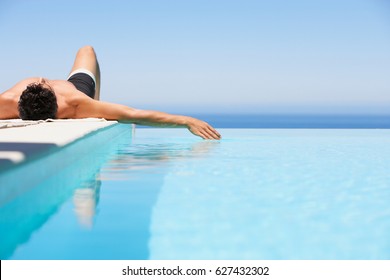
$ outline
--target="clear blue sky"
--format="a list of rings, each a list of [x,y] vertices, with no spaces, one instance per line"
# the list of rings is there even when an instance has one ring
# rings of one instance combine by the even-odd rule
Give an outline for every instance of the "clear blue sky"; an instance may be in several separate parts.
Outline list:
[[[78,48],[84,45],[93,45],[98,55],[102,72],[102,100],[121,103],[138,108],[163,110],[173,112],[261,112],[378,113],[390,113],[390,0],[278,0],[274,1],[250,0],[185,0],[179,1],[154,0],[106,1],[0,0],[1,66],[0,91],[4,91],[19,80],[31,76],[43,76],[54,79],[66,78]]]

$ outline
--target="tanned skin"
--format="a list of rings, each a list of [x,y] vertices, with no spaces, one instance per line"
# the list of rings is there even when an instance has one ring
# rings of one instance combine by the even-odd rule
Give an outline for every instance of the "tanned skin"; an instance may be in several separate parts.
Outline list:
[[[207,123],[201,120],[187,116],[170,114],[162,112],[147,110],[141,110],[118,104],[99,101],[100,93],[100,71],[95,52],[93,48],[89,46],[85,46],[78,51],[74,64],[71,71],[82,68],[89,70],[96,76],[96,88],[95,99],[90,98],[85,94],[77,89],[73,84],[65,80],[50,80],[39,77],[25,79],[19,82],[11,88],[0,95],[0,119],[12,119],[19,118],[18,105],[19,98],[28,85],[34,83],[41,83],[44,87],[48,87],[52,89],[56,95],[58,107],[57,116],[58,119],[101,118],[109,120],[115,120],[125,123],[132,123],[145,125],[169,127],[184,127],[189,129],[192,133],[205,139],[220,139],[221,135],[211,126]]]

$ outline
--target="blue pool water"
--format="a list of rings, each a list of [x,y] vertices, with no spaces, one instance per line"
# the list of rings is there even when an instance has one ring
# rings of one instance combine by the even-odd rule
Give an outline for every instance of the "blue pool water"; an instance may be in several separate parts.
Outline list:
[[[204,141],[194,137],[184,129],[137,129],[133,135],[129,126],[121,125],[122,133],[110,141],[100,145],[93,154],[83,154],[77,161],[46,177],[44,181],[34,186],[25,187],[11,200],[2,201],[0,212],[0,259],[390,259],[390,129],[221,129],[222,141]]]

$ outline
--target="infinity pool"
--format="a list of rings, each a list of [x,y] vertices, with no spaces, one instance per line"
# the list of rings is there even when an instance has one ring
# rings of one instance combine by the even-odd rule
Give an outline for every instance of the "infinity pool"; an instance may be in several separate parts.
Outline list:
[[[121,125],[122,134],[96,149],[95,153],[80,156],[77,160],[52,174],[37,185],[31,186],[12,200],[2,202],[0,210],[0,259],[285,259],[390,259],[390,130],[281,129],[221,129],[222,141],[204,141],[194,137],[184,129],[138,129],[132,134],[129,126]],[[29,173],[25,177],[14,180],[28,180]]]

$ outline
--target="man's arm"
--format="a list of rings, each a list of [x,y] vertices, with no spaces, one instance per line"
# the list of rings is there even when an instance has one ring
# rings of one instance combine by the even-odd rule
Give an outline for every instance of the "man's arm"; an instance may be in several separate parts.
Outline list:
[[[176,115],[166,113],[157,111],[145,110],[136,109],[122,105],[98,101],[89,99],[86,103],[80,104],[77,115],[80,117],[98,117],[110,120],[117,120],[123,123],[133,123],[143,125],[166,127],[186,127],[195,135],[202,137],[204,139],[220,139],[221,135],[211,126],[205,122],[188,116]]]

